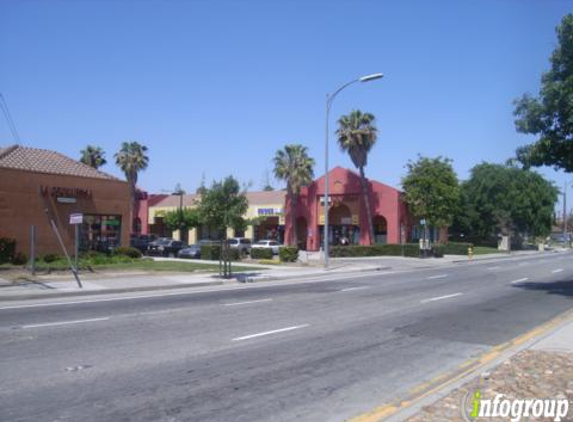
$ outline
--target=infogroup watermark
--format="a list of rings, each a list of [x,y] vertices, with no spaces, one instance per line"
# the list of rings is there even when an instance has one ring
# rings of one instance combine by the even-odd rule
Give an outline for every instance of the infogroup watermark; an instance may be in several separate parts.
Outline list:
[[[548,419],[553,417],[553,421],[558,422],[562,421],[567,415],[569,411],[569,399],[509,399],[505,394],[498,394],[492,399],[484,399],[479,390],[474,393],[471,408],[468,410],[464,405],[463,410],[466,421],[473,421],[479,420],[479,418],[489,418],[494,417],[507,418],[512,422],[518,422],[522,420]]]

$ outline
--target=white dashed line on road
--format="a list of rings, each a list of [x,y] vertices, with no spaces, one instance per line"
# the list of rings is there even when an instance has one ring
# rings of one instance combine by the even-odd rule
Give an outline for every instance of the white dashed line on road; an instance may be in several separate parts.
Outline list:
[[[486,269],[491,270],[495,270],[500,269],[500,266],[491,266],[493,267],[489,267]]]
[[[522,279],[518,279],[513,281],[512,280],[510,284],[518,284],[524,282],[528,280],[528,278],[520,278]]]
[[[231,303],[221,304],[224,306],[230,307],[235,306],[245,305],[250,304],[254,304],[258,303],[269,302],[273,300],[272,298],[268,298],[264,299],[256,300]]]
[[[559,273],[563,271],[565,271],[561,268],[553,270],[550,272],[555,273]]]
[[[442,300],[457,297],[463,295],[463,293],[459,292],[457,293],[448,295],[426,299],[419,302],[422,303],[427,303]]]
[[[437,275],[428,277],[427,279],[431,280],[432,279],[439,279],[448,277],[448,275],[446,274],[440,274],[442,275]]]
[[[345,292],[359,290],[369,289],[369,287],[367,286],[361,286],[359,287],[353,287],[341,289],[340,292]]]
[[[55,326],[59,326],[72,324],[76,324],[92,322],[106,321],[110,319],[109,317],[104,317],[102,318],[98,318],[79,320],[69,321],[65,321],[48,323],[32,324],[28,325],[24,325],[21,327],[25,329],[34,328],[48,327]]]
[[[304,325],[294,326],[288,327],[274,330],[255,334],[239,337],[232,339],[232,341],[241,341],[259,337],[273,334],[285,332],[294,330],[307,327],[310,325],[308,324],[302,324]]]

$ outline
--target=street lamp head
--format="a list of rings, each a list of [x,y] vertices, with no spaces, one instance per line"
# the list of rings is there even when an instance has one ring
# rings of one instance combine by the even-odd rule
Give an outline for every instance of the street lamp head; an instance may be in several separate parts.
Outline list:
[[[374,80],[379,79],[383,77],[383,74],[381,73],[376,73],[374,74],[368,75],[360,77],[359,80],[361,82],[368,82]]]

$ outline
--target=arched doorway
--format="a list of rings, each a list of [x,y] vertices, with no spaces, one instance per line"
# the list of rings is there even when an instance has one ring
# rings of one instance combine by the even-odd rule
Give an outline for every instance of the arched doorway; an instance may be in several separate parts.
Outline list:
[[[307,220],[303,217],[298,217],[296,220],[296,230],[298,242],[298,247],[302,250],[306,250],[307,245],[307,241],[308,227]]]
[[[336,204],[329,211],[329,231],[328,235],[329,243],[334,245],[347,244],[359,244],[360,236],[360,229],[358,225],[353,224],[352,212],[348,206],[343,203]],[[323,244],[324,226],[321,226],[321,244]]]
[[[374,244],[387,244],[387,221],[385,217],[378,215],[373,218],[374,234]]]

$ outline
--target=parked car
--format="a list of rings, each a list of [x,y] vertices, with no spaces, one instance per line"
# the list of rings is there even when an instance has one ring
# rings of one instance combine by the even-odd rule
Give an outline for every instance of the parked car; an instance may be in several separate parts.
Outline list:
[[[157,256],[173,257],[177,256],[179,251],[187,246],[183,242],[175,240],[168,238],[160,238],[152,242],[150,242],[147,250],[147,254]]]
[[[275,255],[279,254],[279,248],[280,246],[278,242],[274,240],[262,240],[257,242],[252,245],[252,248],[256,248],[271,249],[274,256]]]
[[[194,244],[180,250],[179,251],[177,255],[179,258],[194,259],[200,259],[201,257],[201,246],[196,244]]]
[[[130,246],[131,246],[138,249],[143,253],[147,251],[149,244],[157,239],[158,238],[154,235],[150,234],[151,235],[132,235],[132,236],[130,240]]]
[[[239,238],[232,238],[228,240],[229,244],[230,247],[233,248],[238,249],[243,256],[249,253],[250,253],[251,245],[251,240],[247,238],[241,237]]]

